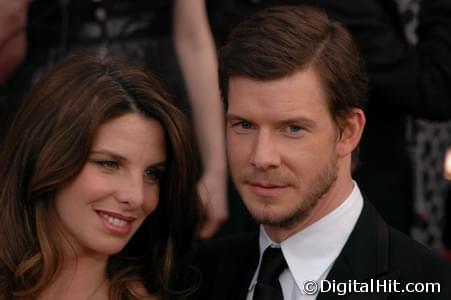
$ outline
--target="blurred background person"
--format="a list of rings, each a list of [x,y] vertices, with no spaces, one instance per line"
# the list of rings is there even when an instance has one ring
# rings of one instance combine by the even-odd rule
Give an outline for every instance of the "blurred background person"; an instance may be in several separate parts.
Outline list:
[[[24,59],[27,48],[26,31],[23,29],[26,27],[29,2],[31,0],[20,0],[14,1],[4,0],[0,0],[0,87],[6,84],[7,80],[10,75]]]
[[[211,238],[220,228],[221,224],[228,219],[227,186],[227,173],[225,147],[223,105],[220,98],[218,81],[216,51],[215,44],[208,21],[206,8],[204,0],[176,0],[174,6],[173,31],[175,50],[180,63],[183,78],[191,105],[192,114],[203,164],[203,174],[199,186],[199,190],[206,212],[200,234],[200,238]]]

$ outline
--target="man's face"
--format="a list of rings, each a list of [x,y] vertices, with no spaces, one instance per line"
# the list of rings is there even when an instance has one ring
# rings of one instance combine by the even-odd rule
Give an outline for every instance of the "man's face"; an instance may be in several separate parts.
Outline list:
[[[337,178],[338,168],[336,146],[339,133],[327,107],[325,94],[316,73],[313,69],[308,69],[280,79],[268,81],[259,81],[246,77],[238,76],[230,78],[227,118],[227,139],[229,166],[232,178],[246,206],[257,222],[276,227],[293,227],[304,219],[315,205],[329,190]]]

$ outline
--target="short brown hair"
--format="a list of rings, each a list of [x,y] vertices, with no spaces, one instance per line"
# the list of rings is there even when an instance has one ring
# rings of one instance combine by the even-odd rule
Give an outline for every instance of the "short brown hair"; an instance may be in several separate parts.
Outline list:
[[[219,76],[221,93],[227,107],[228,97],[228,88],[230,77],[240,75],[263,81],[279,79],[305,69],[312,67],[317,71],[327,96],[327,104],[333,120],[341,130],[341,122],[353,108],[363,108],[366,97],[368,81],[362,58],[357,47],[350,34],[340,23],[329,19],[326,13],[318,9],[306,6],[280,6],[268,8],[257,13],[237,26],[231,33],[226,43],[219,52]],[[356,150],[353,160],[358,159]]]
[[[151,294],[156,294],[165,299],[175,291],[170,288],[169,278],[173,278],[174,260],[189,249],[196,229],[199,209],[196,186],[197,173],[189,123],[186,118],[174,105],[159,80],[149,72],[107,55],[104,49],[79,52],[71,56],[38,83],[19,111],[6,138],[0,157],[0,233],[2,240],[0,247],[0,299],[25,298],[34,298],[45,289],[61,268],[60,240],[53,222],[55,193],[78,175],[87,160],[94,137],[100,126],[108,121],[128,113],[137,113],[146,118],[157,120],[164,130],[166,144],[167,170],[160,184],[160,200],[157,208],[144,222],[123,250],[109,259],[107,272],[112,284],[110,291],[111,299],[133,299],[128,283],[137,279],[142,281]]]

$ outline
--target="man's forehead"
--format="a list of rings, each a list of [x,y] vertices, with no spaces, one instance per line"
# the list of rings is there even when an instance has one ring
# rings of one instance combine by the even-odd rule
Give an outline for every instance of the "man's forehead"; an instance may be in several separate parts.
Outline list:
[[[292,76],[274,80],[257,80],[249,77],[239,76],[232,78],[229,85],[228,114],[244,113],[249,114],[263,112],[270,114],[282,114],[284,118],[296,118],[301,117],[307,112],[327,109],[326,95],[323,90],[319,81],[315,75],[309,72],[296,73]]]
[[[289,93],[302,96],[304,94],[314,95],[319,98],[326,99],[327,95],[323,82],[318,72],[312,67],[299,70],[282,77],[278,77],[273,79],[261,79],[243,75],[234,75],[230,77],[228,87],[228,94],[230,98],[237,92],[250,91],[256,94],[261,94],[262,97],[266,95],[274,96],[280,94],[284,94],[285,96]]]

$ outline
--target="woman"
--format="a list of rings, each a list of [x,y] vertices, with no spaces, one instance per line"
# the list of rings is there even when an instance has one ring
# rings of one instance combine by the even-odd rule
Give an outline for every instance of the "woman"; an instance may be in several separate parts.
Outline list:
[[[188,250],[195,232],[198,215],[198,201],[196,191],[197,175],[187,122],[183,114],[174,107],[157,79],[138,68],[110,58],[102,51],[74,54],[38,83],[18,113],[7,136],[0,158],[0,234],[2,241],[0,248],[0,299],[179,299],[189,292],[174,289],[177,259]]]

